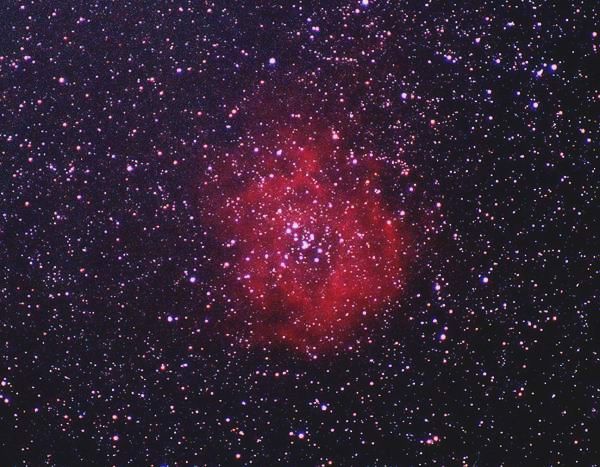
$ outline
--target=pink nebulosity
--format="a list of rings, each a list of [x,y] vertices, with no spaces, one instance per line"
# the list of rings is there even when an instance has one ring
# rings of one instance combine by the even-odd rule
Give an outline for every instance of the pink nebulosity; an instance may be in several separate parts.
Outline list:
[[[287,342],[297,347],[306,346],[323,349],[344,343],[361,322],[395,296],[400,288],[405,243],[398,220],[386,206],[377,187],[379,177],[375,170],[367,170],[351,178],[339,176],[339,162],[328,156],[326,148],[291,147],[273,164],[261,175],[230,196],[219,211],[221,230],[235,240],[234,257],[226,263],[244,300],[251,304],[252,337],[257,342]]]

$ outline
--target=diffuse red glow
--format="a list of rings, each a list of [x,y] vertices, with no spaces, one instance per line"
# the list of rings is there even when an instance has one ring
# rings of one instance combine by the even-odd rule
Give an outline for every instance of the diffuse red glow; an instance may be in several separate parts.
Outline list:
[[[250,308],[251,336],[255,342],[286,342],[296,347],[306,346],[323,349],[345,342],[358,325],[398,294],[401,287],[404,244],[400,223],[386,206],[378,188],[378,176],[375,170],[358,171],[352,178],[337,176],[340,163],[326,153],[327,149],[291,147],[261,164],[269,170],[249,182],[232,196],[228,196],[220,211],[221,231],[230,237],[227,242],[232,256],[225,264],[237,289]]]

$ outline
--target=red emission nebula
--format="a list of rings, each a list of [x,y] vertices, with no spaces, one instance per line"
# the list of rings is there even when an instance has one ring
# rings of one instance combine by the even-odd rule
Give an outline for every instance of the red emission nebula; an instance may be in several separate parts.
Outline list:
[[[309,144],[302,146],[289,140],[283,147],[261,155],[258,149],[248,151],[253,165],[244,167],[239,173],[253,173],[244,180],[231,181],[231,186],[240,186],[222,196],[223,202],[217,213],[220,234],[227,253],[223,266],[231,285],[249,310],[245,317],[250,343],[286,343],[292,346],[326,350],[347,342],[357,329],[378,314],[401,290],[403,259],[405,255],[405,238],[400,220],[386,204],[381,194],[377,164],[338,157],[330,144]]]

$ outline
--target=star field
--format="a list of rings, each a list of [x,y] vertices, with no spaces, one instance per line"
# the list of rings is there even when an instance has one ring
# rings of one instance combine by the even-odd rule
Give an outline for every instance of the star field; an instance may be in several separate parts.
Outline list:
[[[476,466],[599,465],[600,453],[597,430],[600,393],[598,290],[598,11],[594,2],[480,1],[453,6],[444,2],[353,1],[237,2],[189,1],[58,2],[9,0],[0,6],[0,465],[355,465]]]

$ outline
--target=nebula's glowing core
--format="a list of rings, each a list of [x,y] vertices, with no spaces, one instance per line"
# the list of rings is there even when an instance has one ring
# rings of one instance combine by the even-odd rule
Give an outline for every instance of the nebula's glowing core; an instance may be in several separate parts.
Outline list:
[[[314,149],[296,148],[275,161],[267,173],[253,180],[228,199],[220,214],[224,230],[232,238],[227,245],[232,251],[232,260],[224,264],[252,309],[252,336],[262,342],[287,342],[296,346],[304,345],[322,348],[343,342],[360,323],[365,321],[400,291],[404,242],[398,220],[385,205],[377,186],[378,175],[372,171],[364,171],[350,179],[336,176],[328,159]]]

